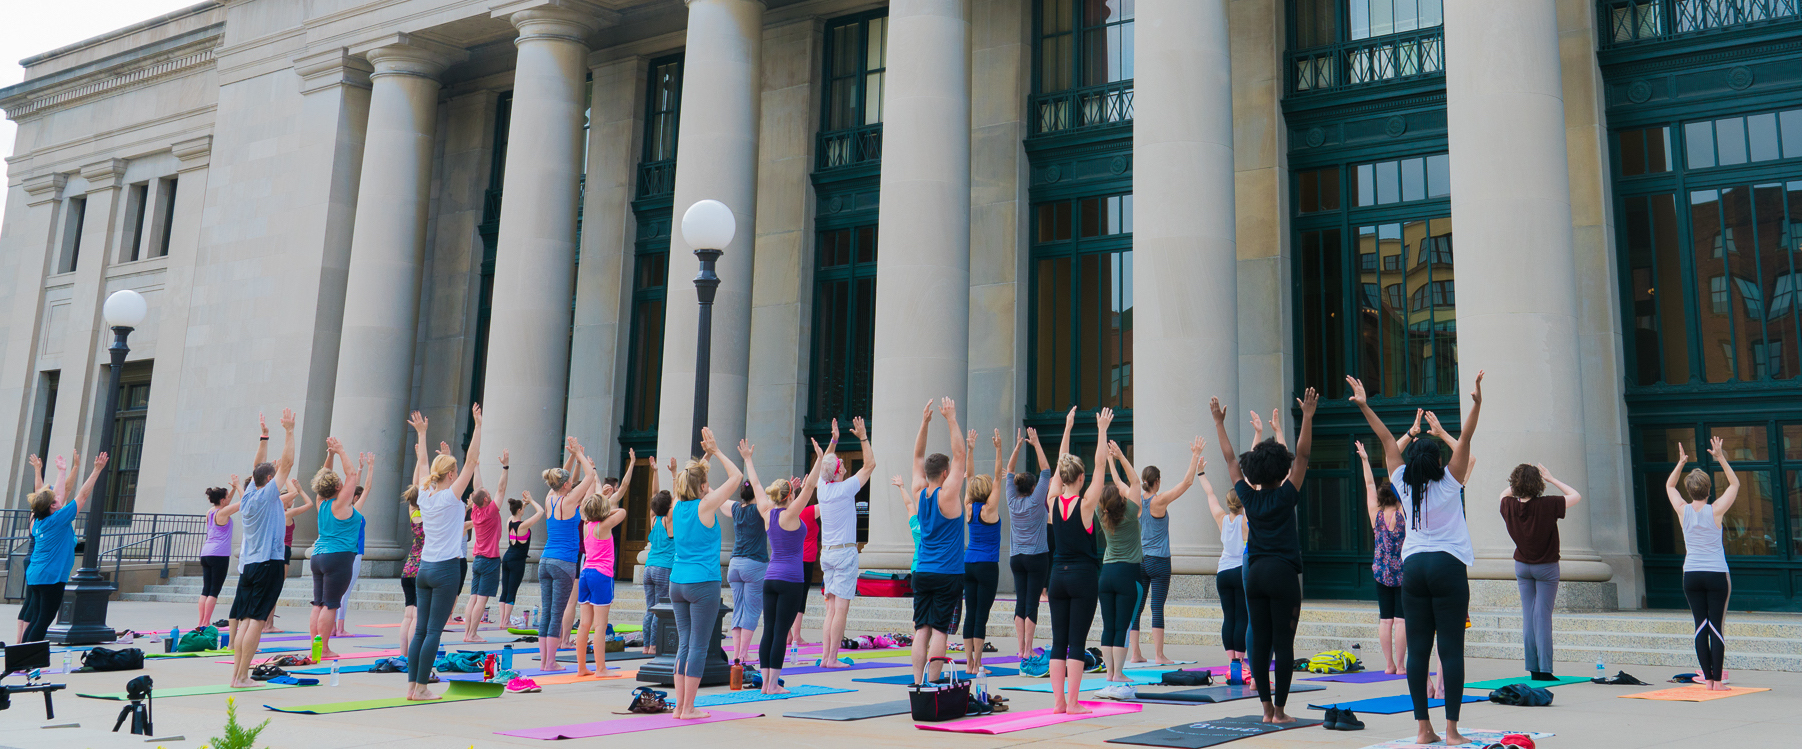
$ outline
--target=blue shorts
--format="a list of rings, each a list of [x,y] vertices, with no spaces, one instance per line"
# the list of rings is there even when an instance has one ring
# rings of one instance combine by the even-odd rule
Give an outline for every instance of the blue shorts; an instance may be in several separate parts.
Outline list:
[[[579,576],[578,597],[578,602],[582,604],[599,605],[610,605],[614,598],[614,578],[594,569],[582,569]]]

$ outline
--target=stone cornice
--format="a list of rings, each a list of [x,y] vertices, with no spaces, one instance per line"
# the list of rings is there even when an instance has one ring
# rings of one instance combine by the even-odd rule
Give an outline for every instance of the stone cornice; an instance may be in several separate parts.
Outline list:
[[[212,140],[212,135],[205,135],[199,137],[174,143],[171,148],[172,154],[181,162],[178,171],[184,172],[207,167],[210,161],[210,152]]]
[[[23,181],[23,186],[27,193],[27,205],[31,206],[49,202],[58,198],[61,190],[66,183],[67,176],[60,173],[52,173],[29,178]]]
[[[302,79],[301,94],[309,94],[335,86],[344,85],[362,88],[370,88],[369,75],[374,68],[367,60],[350,54],[345,48],[334,48],[302,55],[292,58],[293,69]]]
[[[80,168],[80,174],[88,183],[88,191],[92,192],[104,189],[117,188],[122,182],[127,164],[126,159],[110,158],[84,165]]]
[[[399,32],[350,47],[348,51],[353,54],[362,54],[370,63],[373,70],[371,77],[386,75],[410,75],[435,79],[449,66],[468,58],[468,50],[423,34]]]
[[[0,109],[4,109],[8,117],[15,120],[97,96],[106,95],[168,77],[212,66],[223,31],[223,25],[214,25],[162,43],[100,60],[94,63],[0,89]]]
[[[585,37],[602,27],[618,24],[622,15],[618,12],[587,0],[493,0],[489,5],[490,15],[495,18],[508,20],[521,30],[521,38],[532,37],[562,36],[585,42]]]

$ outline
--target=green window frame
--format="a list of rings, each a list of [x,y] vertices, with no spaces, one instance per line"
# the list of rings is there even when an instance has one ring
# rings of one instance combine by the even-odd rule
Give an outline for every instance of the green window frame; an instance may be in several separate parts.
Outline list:
[[[619,433],[623,464],[626,449],[636,449],[645,455],[655,450],[659,424],[671,237],[673,229],[673,189],[675,183],[684,63],[682,53],[651,60],[646,81],[645,142],[633,208],[637,227],[633,248],[631,309],[626,357],[627,377]],[[639,519],[635,508],[631,517]]]
[[[816,170],[829,170],[870,162],[880,162],[887,51],[888,12],[887,8],[833,19],[826,27],[824,50],[824,88],[821,105],[821,122],[817,145]]]
[[[874,322],[879,249],[879,230],[875,223],[819,229],[816,235],[810,380],[805,432],[824,433],[836,417],[847,430],[851,417],[870,415],[872,402]]]
[[[1033,135],[1060,134],[1130,124],[1133,117],[1134,46],[1136,10],[1135,0],[1037,0],[1034,6]]]
[[[152,362],[127,363],[121,373],[118,404],[111,417],[114,421],[113,442],[109,452],[113,457],[107,468],[108,475],[104,513],[130,513],[134,511],[152,382]]]
[[[1060,422],[1071,405],[1086,413],[1107,406],[1128,417],[1133,406],[1132,267],[1132,192],[1118,192],[1077,198],[1042,201],[1032,207],[1030,316],[1028,418]]]
[[[1288,0],[1288,93],[1292,95],[1346,89],[1444,74],[1443,0]]]
[[[636,195],[637,200],[672,198],[674,189],[684,62],[684,55],[676,54],[652,60],[649,64],[644,132],[644,150],[638,172]]]

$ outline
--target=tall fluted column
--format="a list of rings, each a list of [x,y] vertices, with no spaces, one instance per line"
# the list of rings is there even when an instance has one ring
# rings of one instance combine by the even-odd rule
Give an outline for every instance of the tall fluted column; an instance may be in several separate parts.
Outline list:
[[[511,450],[514,465],[530,474],[561,463],[574,287],[574,256],[587,66],[585,37],[597,27],[591,17],[555,6],[515,12],[508,19],[520,31],[504,179],[504,192],[497,247],[483,395],[488,455],[497,457],[502,449]]]
[[[759,0],[689,0],[683,88],[673,209],[677,229],[671,232],[658,447],[658,457],[687,458],[691,449],[699,297],[694,282],[700,263],[678,228],[682,217],[695,202],[716,199],[730,208],[738,221],[736,234],[715,267],[720,279],[712,315],[708,412],[706,420],[724,451],[739,462],[734,445],[745,433],[757,185],[761,92],[760,65],[764,3]]]
[[[967,50],[970,36],[968,0],[894,0],[890,10],[880,208],[881,252],[876,302],[872,437],[880,449],[878,475],[907,474],[922,409],[927,401],[949,396],[959,402],[965,421],[972,410],[965,401],[969,370],[971,93]],[[889,492],[872,490],[869,538],[861,565],[867,568],[907,568],[913,551],[903,508]],[[927,452],[950,452],[946,429],[935,413]]]
[[[1486,370],[1485,401],[1473,450],[1478,462],[1471,487],[1501,487],[1516,463],[1543,461],[1556,476],[1580,490],[1588,489],[1577,316],[1579,308],[1572,234],[1572,216],[1555,0],[1516,0],[1504,3],[1450,0],[1445,5],[1447,99],[1453,219],[1455,223],[1459,276],[1481,281],[1458,285],[1459,392],[1470,394],[1478,370]],[[1469,524],[1478,559],[1471,578],[1512,580],[1514,547],[1497,512],[1492,488],[1485,488],[1468,505]],[[1574,507],[1560,526],[1564,581],[1607,581],[1612,572],[1591,546],[1587,502]]]
[[[351,245],[331,428],[350,450],[374,452],[377,484],[368,487],[374,498],[397,497],[402,484],[412,374],[438,104],[439,74],[463,52],[449,46],[404,36],[365,53],[372,66],[370,108]],[[397,540],[394,515],[398,504],[384,499],[364,504],[369,518],[366,557],[371,560],[403,559],[408,544]]]
[[[1237,277],[1231,75],[1226,0],[1139,0],[1136,20],[1134,127],[1134,342],[1136,371],[1133,445],[1139,465],[1161,465],[1168,484],[1189,460],[1189,443],[1198,433],[1209,440],[1206,455],[1215,467],[1220,460],[1208,407],[1210,397],[1220,397],[1235,441],[1245,438],[1238,398]],[[1173,571],[1182,574],[1213,573],[1220,539],[1209,515],[1192,509],[1171,516]],[[1223,493],[1222,472],[1210,475]]]

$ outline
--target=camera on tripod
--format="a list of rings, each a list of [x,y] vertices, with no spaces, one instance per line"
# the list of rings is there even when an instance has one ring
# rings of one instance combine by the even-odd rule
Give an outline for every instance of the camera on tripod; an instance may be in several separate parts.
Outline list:
[[[117,732],[129,717],[131,723],[131,734],[148,736],[152,735],[153,730],[151,704],[153,704],[153,681],[150,676],[144,675],[132,679],[126,683],[126,691],[129,704],[122,708],[112,732]]]

